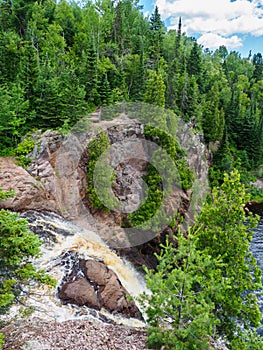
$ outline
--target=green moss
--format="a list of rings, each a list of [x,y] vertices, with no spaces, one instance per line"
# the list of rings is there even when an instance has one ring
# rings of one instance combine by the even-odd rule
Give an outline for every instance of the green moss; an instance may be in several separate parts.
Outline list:
[[[109,146],[109,142],[107,136],[104,132],[101,132],[97,137],[88,144],[89,156],[89,160],[87,168],[87,176],[88,184],[87,191],[91,204],[93,208],[98,208],[102,209],[106,211],[109,211],[104,205],[99,198],[94,187],[93,181],[93,177],[96,164],[98,160],[102,154]],[[103,178],[105,177],[105,173],[103,173],[103,169],[101,169],[101,177]]]
[[[172,183],[177,183],[182,188],[186,190],[192,187],[194,178],[194,174],[188,166],[184,157],[185,153],[179,146],[177,141],[170,135],[166,132],[156,127],[146,125],[145,127],[144,134],[147,140],[151,141],[159,145],[161,149],[166,151],[175,165],[178,172],[178,174],[169,173],[170,169],[167,169],[167,164],[163,163],[160,154],[158,153],[158,149],[154,152],[151,163],[158,164],[160,170],[163,170],[166,175],[167,172],[166,185],[166,192],[173,191]],[[157,170],[153,165],[149,165],[148,169],[148,173],[144,178],[144,180],[148,186],[147,198],[137,211],[128,215],[128,219],[131,226],[134,227],[145,223],[154,216],[156,212],[161,205],[165,196],[169,196],[169,193],[165,193],[162,184],[162,179]],[[161,210],[155,219],[155,223],[151,223],[151,228],[154,226],[158,227],[158,221],[161,222],[162,211]]]

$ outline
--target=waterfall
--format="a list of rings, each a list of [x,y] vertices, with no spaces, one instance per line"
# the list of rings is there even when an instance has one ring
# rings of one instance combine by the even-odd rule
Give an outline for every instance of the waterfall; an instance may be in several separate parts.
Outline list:
[[[71,222],[66,221],[61,217],[53,213],[45,212],[29,211],[20,215],[28,220],[30,230],[38,234],[42,242],[41,251],[42,253],[40,257],[34,260],[34,264],[38,269],[42,269],[57,280],[57,287],[59,286],[65,274],[69,274],[74,264],[76,257],[83,259],[98,259],[103,260],[108,267],[116,273],[122,285],[132,297],[136,297],[147,289],[143,276],[125,259],[121,258],[104,243],[98,235],[91,231],[86,230]],[[73,319],[94,317],[103,320],[111,320],[118,324],[122,324],[136,327],[145,326],[145,323],[136,319],[130,319],[111,314],[105,310],[96,311],[84,306],[80,307],[73,305],[63,305],[56,295],[56,290],[53,288],[50,289],[46,286],[38,286],[30,290],[30,296],[25,298],[25,303],[35,309],[34,316],[51,320],[62,321]],[[8,315],[13,317],[20,306],[16,305],[11,308]]]

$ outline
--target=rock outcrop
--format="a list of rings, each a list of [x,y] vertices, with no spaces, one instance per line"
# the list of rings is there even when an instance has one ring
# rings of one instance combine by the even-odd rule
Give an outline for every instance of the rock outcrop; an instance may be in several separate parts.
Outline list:
[[[137,148],[132,149],[132,157],[128,154],[127,159],[122,155],[130,149],[122,146],[127,140],[144,140],[144,125],[135,119],[130,119],[125,114],[113,120],[104,120],[91,126],[84,125],[80,132],[74,130],[68,136],[64,137],[56,132],[47,131],[42,134],[32,135],[35,139],[35,147],[29,156],[32,162],[26,170],[18,166],[10,159],[1,158],[0,185],[4,190],[15,189],[16,197],[0,203],[0,207],[8,208],[17,211],[23,211],[31,209],[53,211],[68,220],[73,221],[85,229],[95,231],[107,244],[115,249],[124,248],[129,250],[131,246],[141,245],[153,238],[152,236],[141,235],[142,241],[138,240],[135,232],[136,243],[132,242],[132,236],[127,234],[123,229],[123,223],[127,218],[127,214],[137,210],[147,194],[143,188],[142,178],[147,169],[147,151],[141,142],[136,142]],[[114,153],[113,161],[115,172],[115,178],[113,182],[112,191],[121,206],[121,211],[108,213],[91,208],[86,189],[87,185],[86,171],[89,158],[89,150],[88,143],[102,131],[105,131],[112,149],[118,144],[118,152]],[[205,154],[205,146],[201,143],[198,134],[189,132],[190,126],[184,125],[180,132],[180,145],[185,146],[189,166],[195,169],[200,184],[187,192],[180,188],[175,190],[165,204],[168,213],[173,213],[177,211],[189,218],[186,224],[195,216],[192,210],[200,205],[194,199],[202,197],[201,193],[205,193],[206,189],[205,182],[207,178],[207,170]],[[152,259],[152,250],[146,249],[149,251]],[[136,260],[141,261],[137,255]],[[144,250],[140,247],[139,252]]]
[[[129,300],[129,296],[128,293],[122,285],[117,276],[113,271],[106,266],[103,262],[95,260],[82,260],[79,261],[79,270],[75,270],[67,279],[67,281],[62,283],[58,290],[58,295],[62,302],[67,303],[75,304],[79,306],[85,306],[99,310],[103,308],[114,314],[121,314],[128,317],[141,318],[139,310],[133,301]]]
[[[44,177],[39,180],[30,175],[28,171],[17,165],[12,158],[4,158],[0,157],[0,186],[4,191],[15,190],[15,196],[4,201],[1,200],[0,207],[13,210],[14,211],[21,211],[33,209],[38,210],[48,210],[57,212],[58,210],[54,194],[46,188],[43,182]]]

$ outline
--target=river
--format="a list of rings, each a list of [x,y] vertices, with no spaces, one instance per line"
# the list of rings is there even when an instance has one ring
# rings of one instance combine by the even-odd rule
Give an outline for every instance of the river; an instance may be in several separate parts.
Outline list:
[[[42,242],[42,256],[34,261],[38,268],[43,269],[58,280],[57,286],[59,286],[64,276],[70,273],[76,258],[91,259],[99,259],[104,261],[106,265],[116,273],[119,279],[131,296],[136,297],[143,292],[147,291],[144,278],[129,262],[119,256],[104,243],[98,235],[91,231],[88,231],[73,223],[67,221],[55,214],[47,212],[28,211],[20,215],[29,221],[29,228],[39,236]],[[135,319],[131,319],[111,314],[105,310],[95,311],[84,306],[80,307],[73,305],[63,305],[56,295],[56,290],[43,287],[32,290],[26,303],[34,308],[34,316],[44,319],[50,320],[63,321],[74,319],[78,319],[95,318],[102,321],[112,321],[118,324],[122,324],[135,327],[145,326],[144,322]],[[263,272],[263,218],[262,216],[256,229],[254,229],[254,233],[250,248],[260,268]],[[260,309],[263,316],[263,294],[258,291],[258,297]],[[20,306],[14,305],[8,315],[12,317],[17,314]],[[263,325],[258,331],[263,337]]]
[[[263,216],[261,216],[257,227],[253,230],[254,232],[252,240],[250,247],[250,249],[253,255],[256,259],[258,265],[263,272]],[[263,295],[261,290],[257,293],[259,305],[262,314],[263,316]],[[259,328],[258,331],[261,336],[263,336],[263,318],[261,319],[262,327]],[[262,277],[262,283],[263,281],[263,275]]]
[[[57,280],[57,287],[61,284],[63,277],[71,273],[76,259],[90,259],[103,260],[106,265],[117,274],[118,278],[123,286],[132,297],[136,297],[146,290],[146,286],[143,276],[127,261],[121,258],[103,242],[99,236],[92,231],[88,231],[75,224],[65,220],[61,217],[53,213],[45,212],[29,211],[20,215],[25,218],[29,221],[29,228],[40,237],[42,244],[41,249],[42,253],[41,257],[36,259],[34,263],[39,269],[43,269]],[[97,311],[84,306],[80,307],[68,304],[63,305],[57,295],[56,289],[49,289],[45,286],[37,287],[30,289],[29,297],[25,292],[25,298],[23,302],[34,309],[34,316],[43,319],[54,321],[63,321],[75,319],[80,319],[95,318],[102,321],[112,322],[128,326],[137,327],[145,326],[145,323],[136,319],[123,317],[119,315],[113,315],[104,309]],[[12,318],[16,315],[20,315],[18,311],[21,305],[14,305],[6,317]],[[137,306],[140,307],[136,301]]]

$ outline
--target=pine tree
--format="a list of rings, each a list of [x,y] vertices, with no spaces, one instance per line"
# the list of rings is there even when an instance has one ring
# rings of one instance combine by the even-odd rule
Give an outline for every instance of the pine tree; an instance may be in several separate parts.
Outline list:
[[[207,202],[198,218],[194,228],[194,231],[197,238],[197,247],[202,251],[213,258],[221,260],[222,266],[217,268],[221,271],[221,280],[222,290],[220,294],[216,295],[212,298],[215,304],[214,313],[219,322],[217,326],[217,331],[219,335],[226,336],[230,342],[235,341],[236,338],[242,337],[242,328],[248,329],[259,326],[261,315],[255,294],[250,293],[256,290],[261,286],[261,272],[249,249],[253,233],[250,229],[256,226],[257,222],[257,218],[250,216],[246,216],[244,207],[248,200],[244,185],[240,184],[240,175],[237,171],[233,171],[229,175],[225,174],[224,181],[220,188],[214,188],[212,194],[211,203]]]
[[[79,79],[81,85],[85,86],[85,98],[91,108],[93,108],[99,105],[99,94],[98,90],[99,86],[98,71],[98,59],[97,54],[93,45],[89,45],[89,47],[82,52],[80,61],[81,63],[78,67],[78,72],[77,72]]]
[[[195,239],[191,234],[187,240],[180,232],[176,237],[178,248],[174,248],[174,246],[166,240],[166,244],[161,246],[162,250],[160,255],[155,254],[158,260],[157,272],[146,269],[146,275],[147,287],[152,291],[150,295],[146,294],[142,295],[141,300],[146,308],[148,339],[148,347],[156,349],[164,348],[186,350],[191,349],[202,350],[209,349],[208,339],[208,335],[213,335],[216,324],[216,320],[213,314],[214,305],[211,299],[211,295],[219,293],[220,286],[215,277],[217,273],[215,266],[215,262],[208,256],[197,249]]]
[[[187,71],[190,76],[195,75],[197,80],[199,78],[200,78],[202,68],[201,63],[202,63],[201,56],[201,51],[199,46],[195,40],[187,62]]]
[[[253,77],[254,77],[256,81],[261,80],[263,77],[263,61],[262,54],[260,53],[256,53],[258,54],[254,54],[252,61],[253,64],[255,68],[254,70]]]
[[[32,258],[39,256],[41,242],[37,236],[28,230],[28,222],[24,219],[19,219],[18,214],[7,210],[1,209],[0,212],[0,314],[5,313],[14,301],[20,297],[21,293],[26,291],[26,287],[33,281],[43,282],[54,286],[55,282],[54,280],[44,273],[44,271],[38,270],[32,265]],[[0,198],[4,199],[12,193],[4,193],[0,187]]]
[[[0,112],[0,141],[1,151],[5,152],[5,148],[10,147],[17,143],[20,139],[26,130],[26,125],[27,119],[29,115],[29,102],[24,98],[25,94],[23,88],[19,85],[14,84],[7,87],[0,87],[0,103],[1,107]]]
[[[100,99],[101,103],[99,103],[103,106],[107,106],[111,105],[113,101],[112,100],[112,94],[110,85],[108,79],[107,74],[105,74],[103,79],[102,84],[100,88],[100,93],[99,91]]]
[[[165,85],[161,75],[157,73],[155,72],[157,71],[149,71],[148,74],[149,74],[148,78],[146,82],[146,89],[144,97],[144,101],[147,103],[152,104],[163,107],[165,107]]]
[[[150,58],[152,61],[152,68],[158,69],[159,65],[159,61],[161,57],[162,50],[163,38],[165,30],[164,25],[161,19],[161,17],[159,13],[158,7],[156,6],[152,15],[150,18],[150,45],[149,54]]]
[[[223,109],[219,107],[219,89],[217,81],[213,85],[210,91],[207,93],[206,98],[205,105],[203,113],[203,119],[202,124],[204,132],[205,142],[215,141],[220,141],[222,137],[225,123],[224,113]]]
[[[141,298],[145,306],[148,324],[148,343],[150,347],[187,350],[192,349],[209,349],[208,336],[224,338],[230,350],[262,349],[263,343],[257,336],[255,330],[260,323],[261,315],[256,295],[251,293],[262,287],[261,272],[249,250],[252,234],[251,228],[257,224],[257,218],[246,215],[244,207],[248,199],[244,187],[240,182],[240,176],[237,171],[232,171],[229,175],[225,175],[224,181],[220,188],[214,188],[211,198],[207,200],[194,226],[188,230],[188,238],[183,237],[179,232],[175,238],[177,242],[176,247],[167,241],[159,255],[157,253],[158,265],[156,271],[146,269],[146,279],[150,294],[144,294]]]

